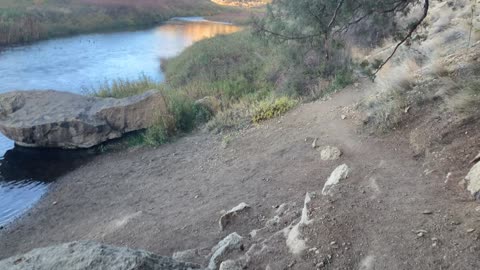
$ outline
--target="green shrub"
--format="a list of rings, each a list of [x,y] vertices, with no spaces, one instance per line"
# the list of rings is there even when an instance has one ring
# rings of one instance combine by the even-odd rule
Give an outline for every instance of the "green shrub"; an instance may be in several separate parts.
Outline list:
[[[253,114],[252,120],[254,123],[258,123],[262,121],[277,117],[282,115],[295,106],[298,102],[295,100],[288,97],[280,97],[282,98],[264,100],[258,103]]]
[[[145,144],[151,146],[158,146],[164,144],[168,141],[168,133],[166,129],[162,123],[158,123],[151,127],[146,130],[141,138],[142,139],[141,144]]]
[[[155,89],[159,90],[164,88],[164,85],[156,82],[146,75],[142,74],[139,78],[135,80],[121,79],[117,79],[110,81],[106,81],[96,88],[84,89],[86,93],[93,96],[105,98],[109,97],[114,98],[123,98],[144,93],[145,92],[150,90]]]

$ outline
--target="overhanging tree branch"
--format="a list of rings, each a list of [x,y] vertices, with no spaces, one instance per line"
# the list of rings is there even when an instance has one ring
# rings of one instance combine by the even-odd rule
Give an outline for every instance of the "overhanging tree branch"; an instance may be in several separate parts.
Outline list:
[[[376,76],[381,69],[392,59],[400,47],[402,45],[409,39],[425,19],[427,17],[429,9],[429,0],[425,0],[423,8],[423,12],[422,16],[411,28],[407,34],[395,47],[393,51],[388,58],[381,63],[377,69],[373,74],[373,76]]]

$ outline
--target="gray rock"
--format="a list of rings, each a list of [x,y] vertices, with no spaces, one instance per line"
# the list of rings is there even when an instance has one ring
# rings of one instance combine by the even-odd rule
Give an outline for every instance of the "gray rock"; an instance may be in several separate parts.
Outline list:
[[[311,206],[312,197],[313,193],[306,193],[300,221],[296,224],[285,230],[286,244],[290,252],[295,255],[299,255],[303,253],[307,248],[306,240],[304,238],[301,228],[306,226],[312,223],[314,221],[309,218],[309,214]]]
[[[46,91],[16,91],[0,95],[0,132],[20,145],[30,147],[77,148],[87,148],[97,145],[110,139],[118,138],[128,132],[149,128],[156,120],[156,114],[166,111],[165,103],[161,94],[154,89],[143,94],[122,99],[89,97],[71,93],[48,90]]]
[[[226,237],[222,240],[214,247],[212,249],[210,260],[208,265],[208,269],[214,270],[217,269],[218,265],[220,262],[221,257],[227,253],[228,252],[233,250],[238,249],[242,246],[242,237],[236,233],[234,232]]]
[[[333,160],[337,160],[341,157],[342,153],[340,149],[336,147],[328,146],[321,150],[321,159],[325,161]]]
[[[73,242],[60,245],[43,248],[35,249],[23,255],[16,256],[0,261],[0,269],[19,270],[63,270],[67,269],[84,270],[101,270],[105,269],[114,270],[180,270],[200,269],[200,266],[194,264],[178,262],[170,258],[155,255],[145,251],[99,244],[94,242]]]
[[[244,268],[244,264],[240,261],[228,260],[227,261],[223,261],[220,265],[219,270],[241,270]]]
[[[187,262],[201,264],[205,263],[205,260],[203,256],[199,254],[199,253],[198,249],[188,249],[190,250],[179,251],[174,253],[172,256],[173,259],[179,262]]]
[[[348,178],[350,171],[349,167],[345,164],[338,166],[334,171],[333,171],[323,187],[322,192],[323,195],[331,195],[332,189],[335,186],[342,180]]]
[[[220,217],[219,222],[220,230],[224,230],[227,225],[231,223],[233,218],[242,212],[244,212],[251,208],[250,207],[250,206],[243,202],[241,203],[224,214]]]
[[[467,185],[467,189],[476,199],[480,199],[480,163],[476,163],[472,168],[468,174],[465,178],[466,183]]]

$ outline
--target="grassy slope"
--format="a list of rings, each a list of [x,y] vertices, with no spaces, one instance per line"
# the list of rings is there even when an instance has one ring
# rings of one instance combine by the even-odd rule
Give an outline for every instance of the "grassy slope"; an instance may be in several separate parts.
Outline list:
[[[1,0],[0,4],[0,46],[33,41],[58,36],[89,32],[113,30],[144,27],[153,25],[175,16],[205,16],[217,14],[223,12],[225,8],[214,4],[207,0],[140,0],[136,1],[122,0]]]

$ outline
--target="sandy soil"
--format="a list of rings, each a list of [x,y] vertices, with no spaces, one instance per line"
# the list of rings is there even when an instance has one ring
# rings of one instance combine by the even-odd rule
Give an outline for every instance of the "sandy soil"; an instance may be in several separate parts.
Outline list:
[[[480,215],[476,203],[464,199],[446,187],[444,175],[427,173],[423,160],[410,150],[408,140],[395,134],[384,138],[373,137],[358,132],[357,116],[350,110],[362,96],[362,91],[352,88],[335,95],[331,100],[304,104],[281,118],[272,120],[234,135],[226,148],[222,146],[222,136],[199,132],[157,149],[133,149],[123,152],[106,154],[61,178],[43,200],[26,216],[0,234],[0,259],[35,248],[69,241],[91,239],[106,243],[144,249],[163,255],[171,255],[174,251],[196,248],[208,250],[226,235],[234,231],[249,239],[248,232],[261,227],[279,204],[287,202],[297,203],[300,211],[306,191],[319,194],[330,173],[339,165],[344,163],[351,167],[351,174],[334,196],[318,200],[311,217],[316,220],[304,233],[310,251],[300,257],[287,253],[284,238],[273,242],[270,253],[254,260],[249,269],[292,269],[480,269]],[[227,210],[244,201],[253,207],[246,220],[221,232],[217,225],[222,210]],[[307,138],[319,138],[318,145],[336,145],[345,152],[339,161],[322,161],[318,150],[312,149],[312,140]],[[342,113],[348,116],[346,120],[341,119]]]

